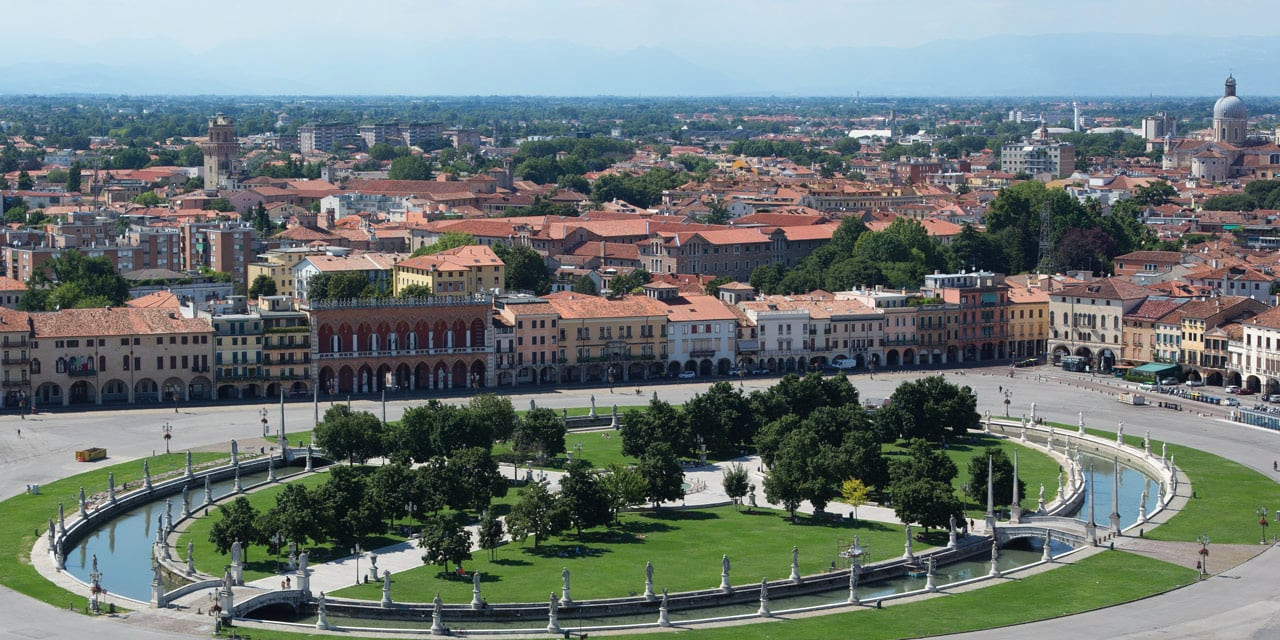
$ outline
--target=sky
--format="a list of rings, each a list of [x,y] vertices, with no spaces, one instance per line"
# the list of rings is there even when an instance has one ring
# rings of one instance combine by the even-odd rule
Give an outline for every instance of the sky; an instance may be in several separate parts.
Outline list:
[[[809,78],[753,78],[742,69],[745,63],[760,65],[761,73],[785,74],[787,59],[831,66],[826,73],[856,74],[860,64],[886,68],[894,64],[892,49],[925,56],[966,42],[1054,34],[1154,36],[1169,44],[1160,51],[1145,50],[1150,73],[1203,49],[1207,41],[1243,36],[1274,37],[1280,33],[1280,3],[1273,0],[1082,0],[1066,3],[1018,0],[371,0],[336,2],[325,0],[229,0],[201,3],[148,0],[17,0],[6,4],[6,58],[0,61],[0,72],[13,71],[8,89],[0,80],[0,92],[32,91],[35,73],[21,68],[43,64],[48,91],[109,90],[116,83],[125,92],[174,86],[178,92],[199,92],[199,85],[173,76],[178,69],[206,74],[207,86],[218,93],[236,89],[238,77],[245,93],[269,92],[273,82],[263,67],[275,66],[279,92],[292,93],[332,87],[331,94],[365,91],[416,94],[537,93],[538,83],[513,80],[509,92],[491,78],[467,77],[498,70],[478,65],[505,65],[505,74],[588,74],[576,84],[550,80],[547,94],[626,91],[634,83],[635,94],[695,94],[701,85],[720,93],[775,91],[800,94],[843,87]],[[613,65],[622,65],[627,81],[592,85],[593,76],[610,73]],[[903,89],[872,76],[867,92],[902,93]],[[440,67],[474,66],[468,73],[440,72]],[[645,58],[653,56],[652,75],[644,74]],[[1240,20],[1221,19],[1224,6]],[[1117,61],[1132,65],[1135,59],[1117,56]],[[358,76],[339,79],[338,70]],[[1080,47],[1110,41],[1093,39]],[[911,80],[929,83],[929,74]],[[940,79],[955,71],[938,71]],[[915,94],[930,94],[924,85]]]

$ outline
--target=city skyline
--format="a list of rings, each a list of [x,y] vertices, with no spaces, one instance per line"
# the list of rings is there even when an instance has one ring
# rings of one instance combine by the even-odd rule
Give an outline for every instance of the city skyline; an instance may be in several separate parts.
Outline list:
[[[358,12],[286,0],[244,11],[207,12],[148,1],[104,12],[98,4],[77,0],[66,3],[56,31],[28,30],[12,34],[9,60],[0,70],[8,80],[3,93],[526,95],[976,95],[1203,95],[1203,86],[1234,71],[1250,95],[1280,95],[1280,75],[1265,63],[1280,52],[1271,40],[1280,21],[1280,5],[1255,1],[1232,3],[1232,15],[1251,16],[1249,21],[1205,19],[1221,10],[1207,1],[1105,3],[1092,0],[1074,4],[1069,15],[1003,0],[958,4],[932,1],[903,6],[876,2],[715,2],[680,4],[663,0],[631,6],[584,0],[526,4],[495,1],[415,3],[392,0],[364,3]],[[8,9],[16,24],[46,21],[37,6],[19,5]],[[849,25],[841,29],[818,28],[830,24]]]

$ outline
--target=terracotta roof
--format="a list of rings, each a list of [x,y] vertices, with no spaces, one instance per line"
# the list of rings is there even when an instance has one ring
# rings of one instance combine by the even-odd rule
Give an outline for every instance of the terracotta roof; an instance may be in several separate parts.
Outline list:
[[[632,295],[616,299],[611,299],[570,292],[557,292],[544,297],[564,319],[631,318],[635,317],[658,316],[665,317],[667,313],[666,305],[652,298]]]
[[[1148,298],[1123,317],[1127,320],[1144,321],[1154,321],[1163,317],[1186,302],[1186,299],[1174,298]]]
[[[124,307],[118,308],[67,309],[61,311],[33,313],[31,317],[35,338],[93,336],[126,336],[155,334],[210,333],[214,330],[208,320],[200,318],[187,318],[175,311],[160,309],[139,309]]]
[[[1273,329],[1280,329],[1280,306],[1264,312],[1251,319],[1245,321],[1245,324]]]
[[[6,276],[0,276],[0,291],[26,291],[27,287],[22,281]]]
[[[663,302],[667,305],[668,320],[672,322],[687,322],[732,320],[736,319],[735,314],[722,302],[716,297],[705,295],[685,295]]]
[[[396,253],[383,253],[371,252],[339,256],[331,255],[309,255],[300,262],[308,262],[321,272],[374,271],[384,271],[391,270],[398,260],[403,260],[408,254]]]
[[[1112,277],[1087,282],[1066,288],[1054,294],[1059,295],[1081,297],[1087,297],[1097,299],[1112,299],[1125,300],[1145,297],[1151,294],[1149,290],[1124,279]]]
[[[148,308],[177,309],[181,306],[178,297],[170,291],[158,291],[153,293],[126,301],[126,306],[134,308]]]

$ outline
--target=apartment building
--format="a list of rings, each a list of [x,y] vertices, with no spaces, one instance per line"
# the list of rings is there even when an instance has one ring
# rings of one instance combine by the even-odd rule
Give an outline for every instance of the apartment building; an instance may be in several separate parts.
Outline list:
[[[561,380],[567,382],[608,382],[615,383],[662,377],[668,357],[667,306],[652,298],[634,295],[611,299],[569,292],[557,292],[544,297],[559,316],[559,361],[561,365]]]

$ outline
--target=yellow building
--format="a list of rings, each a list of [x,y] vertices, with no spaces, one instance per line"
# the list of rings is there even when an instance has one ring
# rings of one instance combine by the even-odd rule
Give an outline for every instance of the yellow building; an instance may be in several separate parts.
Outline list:
[[[394,294],[399,295],[407,286],[424,286],[435,295],[450,296],[469,295],[479,293],[502,293],[505,280],[505,265],[487,245],[471,245],[446,250],[433,254],[415,257],[396,263],[393,267]]]
[[[263,358],[262,374],[267,398],[277,398],[282,391],[291,396],[309,395],[311,375],[311,350],[309,318],[307,314],[294,308],[290,296],[265,296],[258,299],[258,314],[261,318],[264,333],[262,346]]]
[[[0,384],[0,407],[8,408],[26,406],[26,400],[31,395],[29,339],[31,332],[30,315],[25,312],[0,308],[0,341],[3,345],[3,378]]]
[[[295,280],[294,267],[302,260],[310,256],[326,254],[326,248],[300,247],[274,250],[258,255],[259,261],[249,264],[247,268],[247,280],[246,287],[250,287],[258,276],[265,275],[271,278],[276,286],[276,295],[295,296]]]
[[[1050,334],[1049,317],[1049,294],[1046,290],[1036,287],[1024,287],[1010,286],[1008,294],[1010,305],[1009,336],[1011,356],[1017,360],[1042,356],[1047,353],[1047,343]]]
[[[626,296],[617,300],[570,292],[558,292],[545,297],[559,316],[558,355],[557,360],[561,367],[560,381],[565,382],[621,382],[661,377],[667,357],[667,306],[657,300],[643,296]]]

